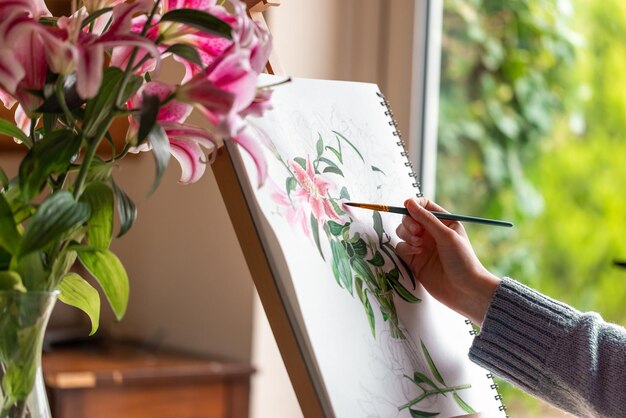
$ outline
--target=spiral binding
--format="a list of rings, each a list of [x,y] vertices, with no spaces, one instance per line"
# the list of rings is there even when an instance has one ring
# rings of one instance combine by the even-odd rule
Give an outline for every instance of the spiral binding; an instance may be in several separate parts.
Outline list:
[[[395,143],[403,148],[403,150],[400,154],[408,160],[403,164],[410,169],[409,176],[414,179],[412,186],[418,189],[417,197],[422,197],[421,186],[419,180],[417,179],[417,175],[413,169],[413,164],[408,157],[405,141],[402,138],[399,130],[397,121],[394,119],[394,115],[390,107],[390,105],[383,94],[379,92],[376,92],[377,96],[381,99],[380,105],[386,107],[385,116],[389,116],[390,120],[388,123],[394,130],[393,135],[399,140]],[[506,411],[506,407],[502,402],[502,396],[497,391],[498,387],[497,383],[493,382],[493,375],[489,373],[485,376],[489,379],[492,379],[491,389],[496,390],[497,395],[494,396],[495,400],[500,402],[499,411],[504,412]],[[477,331],[472,328],[469,332],[473,336],[477,334]],[[471,321],[465,320],[466,324],[471,326]],[[510,418],[507,416],[505,412],[505,418]]]
[[[403,150],[400,154],[404,157],[406,157],[406,162],[403,164],[411,170],[408,174],[413,180],[412,186],[418,189],[417,197],[422,197],[421,185],[417,177],[417,173],[413,170],[413,163],[410,161],[405,142],[402,138],[399,130],[397,121],[394,119],[394,115],[390,107],[389,103],[383,94],[379,92],[376,92],[377,96],[381,99],[380,105],[386,107],[385,115],[390,118],[389,125],[394,129],[393,134],[398,140],[395,145],[401,146]]]

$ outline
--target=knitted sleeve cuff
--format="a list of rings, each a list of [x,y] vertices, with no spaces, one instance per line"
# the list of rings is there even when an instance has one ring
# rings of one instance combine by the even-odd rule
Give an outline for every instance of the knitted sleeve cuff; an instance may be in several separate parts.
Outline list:
[[[487,312],[480,333],[474,340],[469,353],[470,359],[481,366],[492,371],[507,380],[532,392],[536,391],[547,358],[557,339],[573,328],[580,313],[568,306],[545,296],[520,283],[505,277],[497,288]]]

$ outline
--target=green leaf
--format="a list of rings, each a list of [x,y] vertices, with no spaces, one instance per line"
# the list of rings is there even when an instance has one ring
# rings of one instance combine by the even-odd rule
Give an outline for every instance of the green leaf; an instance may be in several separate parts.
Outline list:
[[[46,199],[37,210],[26,226],[20,248],[18,254],[21,256],[43,248],[74,228],[78,227],[89,219],[90,211],[89,205],[83,202],[76,202],[71,194],[66,191],[59,191]]]
[[[340,194],[340,198],[343,199],[350,200],[350,196],[348,191],[346,187],[345,186],[341,188]]]
[[[375,339],[376,336],[375,327],[375,319],[373,310],[370,302],[368,298],[367,297],[367,291],[366,289],[365,296],[365,300],[363,304],[368,320],[368,321],[372,335]]]
[[[317,157],[321,157],[321,156],[323,153],[324,149],[324,145],[323,140],[320,133],[318,133],[318,139],[316,143],[316,147]]]
[[[384,172],[384,171],[377,167],[372,165],[371,167],[372,171],[377,172],[379,172],[383,174],[383,175],[387,175]]]
[[[77,249],[78,253],[79,259],[83,265],[98,282],[104,292],[117,319],[121,320],[125,313],[127,307],[129,295],[129,284],[127,274],[122,264],[115,254],[108,250],[84,251]]]
[[[475,413],[477,412],[468,404],[455,392],[453,395],[453,399],[456,401],[457,405],[461,408],[466,412],[470,414]]]
[[[111,177],[111,175],[114,164],[113,162],[108,162],[103,161],[99,156],[95,156],[91,163],[87,176],[86,183],[97,182],[107,182]]]
[[[311,232],[312,231],[314,241],[316,245],[321,257],[325,262],[325,258],[321,247],[319,232],[319,225],[317,220],[314,216],[312,212],[310,215]]]
[[[160,183],[162,177],[169,162],[170,156],[170,146],[168,137],[162,127],[158,125],[154,125],[148,136],[148,140],[152,147],[152,152],[154,156],[156,168],[156,175],[149,194],[152,194],[157,188]]]
[[[343,225],[331,220],[330,220],[326,223],[329,228],[330,233],[334,236],[338,236],[341,235],[342,231],[345,226],[349,225],[349,223]]]
[[[352,272],[350,267],[348,255],[343,245],[338,241],[334,240],[330,240],[331,249],[332,253],[333,261],[336,265],[340,280],[344,288],[352,295],[353,291]]]
[[[88,185],[82,195],[80,200],[85,202],[89,205],[91,212],[88,222],[87,236],[87,240],[89,244],[102,249],[108,248],[112,240],[113,220],[113,209],[114,203],[113,192],[109,186],[100,182],[96,182]]]
[[[126,193],[111,179],[111,183],[115,196],[115,200],[117,208],[120,226],[120,229],[116,238],[123,236],[133,225],[137,217],[137,210],[135,205]]]
[[[378,237],[380,243],[383,239],[383,228],[382,219],[379,211],[373,211],[373,227]]]
[[[6,200],[4,193],[0,193],[0,246],[14,255],[17,253],[20,243],[21,237],[19,234],[10,205]]]
[[[16,138],[23,142],[28,142],[28,138],[15,124],[8,121],[4,119],[0,119],[0,133],[4,134],[10,137]]]
[[[434,389],[439,391],[440,389],[429,377],[422,373],[418,371],[414,372],[413,379],[411,379],[417,386],[421,383],[425,383],[430,386]]]
[[[160,106],[160,98],[156,95],[151,95],[143,94],[141,108],[139,114],[139,127],[137,137],[137,145],[143,144],[154,127],[157,121],[157,118]]]
[[[342,156],[341,151],[338,150],[330,146],[326,146],[325,149],[330,151],[336,156],[339,161],[339,162],[343,164]]]
[[[0,271],[0,290],[6,291],[10,290],[22,292],[26,292],[26,288],[24,286],[22,282],[21,276],[16,272],[12,271]]]
[[[163,53],[171,53],[199,66],[203,66],[203,63],[196,49],[188,45],[184,44],[174,44],[167,48]]]
[[[432,373],[438,382],[445,386],[445,383],[443,378],[436,366],[425,345],[421,339],[420,340],[421,347],[427,362]]]
[[[299,165],[305,170],[306,170],[306,161],[304,158],[300,157],[295,157],[294,159],[294,163],[295,162]]]
[[[167,21],[185,24],[209,34],[220,36],[231,40],[231,27],[223,21],[210,14],[197,9],[176,9],[167,12],[160,18],[161,22]]]
[[[124,77],[123,71],[116,67],[109,67],[104,70],[102,83],[98,94],[94,98],[87,101],[84,119],[86,123],[84,130],[85,135],[90,138],[96,135],[96,133],[100,126],[110,123],[115,109],[115,101],[117,97],[117,93]],[[121,102],[126,102],[130,96],[134,94],[139,88],[143,82],[142,77],[135,75],[131,75],[128,80],[121,98]]]
[[[361,258],[365,257],[367,253],[367,246],[365,242],[362,238],[358,238],[357,240],[352,242],[352,246],[354,250],[356,255]]]
[[[384,259],[379,251],[376,251],[373,258],[367,260],[369,263],[377,267],[381,267],[385,264],[385,260]]]
[[[295,177],[288,177],[286,180],[286,186],[285,184],[286,189],[286,193],[289,195],[297,186],[297,181]]]
[[[338,132],[333,130],[332,132],[336,134],[339,140],[339,138],[340,138],[346,142],[356,153],[360,158],[363,162],[364,160],[364,159],[362,155],[356,147],[352,142],[348,140],[345,136]]]
[[[398,280],[393,278],[388,274],[386,275],[388,282],[396,293],[404,300],[410,303],[419,303],[421,300],[415,296],[402,285]],[[397,269],[393,269],[396,271],[397,273]]]
[[[411,414],[411,418],[425,418],[434,417],[439,415],[439,413],[433,412],[424,411],[412,409],[409,408],[410,414]]]
[[[328,166],[324,168],[323,173],[331,173],[339,175],[343,177],[344,176],[342,170],[336,167],[330,166]]]
[[[40,251],[34,251],[19,258],[16,270],[22,278],[24,286],[29,290],[45,290],[49,273],[44,266],[44,254]]]
[[[361,278],[368,283],[375,285],[375,278],[368,264],[361,258],[354,258],[350,259],[350,265],[357,275]]]
[[[91,330],[90,335],[92,335],[98,330],[100,315],[100,299],[98,291],[76,273],[68,273],[62,280],[59,286],[60,293],[58,297],[60,301],[68,305],[78,308],[87,314],[91,322]]]
[[[88,17],[83,20],[81,24],[81,28],[83,28],[90,24],[93,21],[100,16],[105,14],[109,12],[114,8],[111,7],[105,7],[103,8],[98,10],[90,14],[89,15]]]
[[[58,130],[44,136],[42,140],[34,144],[22,161],[19,168],[20,188],[24,200],[28,201],[38,194],[41,188],[49,175],[54,173],[59,174],[66,172],[70,165],[72,160],[79,150],[82,142],[81,137],[68,130]]]

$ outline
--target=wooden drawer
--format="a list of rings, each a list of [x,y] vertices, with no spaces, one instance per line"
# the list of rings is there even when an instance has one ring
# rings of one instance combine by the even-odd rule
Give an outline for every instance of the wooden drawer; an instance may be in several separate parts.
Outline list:
[[[248,364],[222,361],[163,352],[149,352],[136,346],[116,343],[103,346],[89,346],[57,349],[43,355],[43,370],[53,416],[57,418],[77,418],[84,417],[95,418],[124,417],[141,418],[145,417],[178,418],[244,418],[248,416],[249,383],[252,369]]]

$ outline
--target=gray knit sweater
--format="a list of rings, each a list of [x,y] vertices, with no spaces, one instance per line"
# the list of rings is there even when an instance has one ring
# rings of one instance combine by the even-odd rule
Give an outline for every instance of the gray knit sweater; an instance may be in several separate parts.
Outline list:
[[[474,341],[469,354],[471,360],[529,393],[546,400],[552,404],[581,417],[626,417],[626,329],[604,322],[598,313],[582,313],[564,304],[549,298],[507,277],[497,288],[485,318],[481,331]]]

